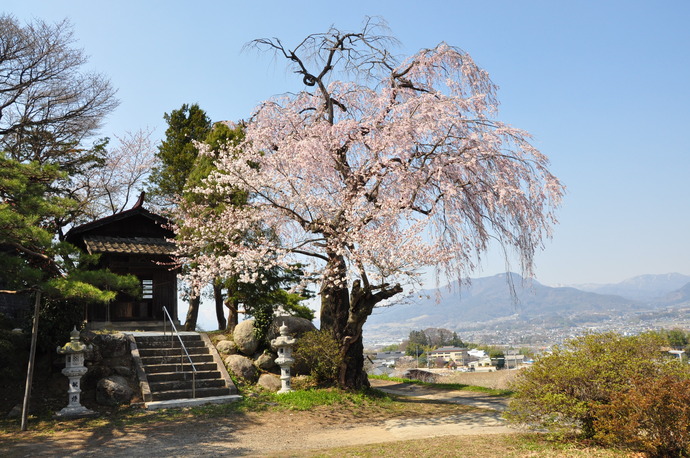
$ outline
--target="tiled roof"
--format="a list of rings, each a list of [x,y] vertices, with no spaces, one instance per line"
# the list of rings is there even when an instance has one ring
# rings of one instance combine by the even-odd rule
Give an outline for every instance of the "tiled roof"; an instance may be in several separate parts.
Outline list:
[[[466,348],[452,347],[442,347],[435,350],[430,351],[429,353],[440,353],[457,352],[468,351],[468,349]]]
[[[89,253],[113,253],[136,254],[163,255],[172,255],[175,249],[175,244],[164,239],[158,238],[136,237],[120,237],[98,236],[88,236],[83,239]]]

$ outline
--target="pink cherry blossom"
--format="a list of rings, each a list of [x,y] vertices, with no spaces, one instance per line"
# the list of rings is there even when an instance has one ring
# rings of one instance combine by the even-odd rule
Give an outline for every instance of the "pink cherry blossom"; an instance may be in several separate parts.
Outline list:
[[[347,343],[360,339],[361,327],[375,304],[400,293],[400,284],[412,285],[424,268],[458,278],[467,277],[493,239],[517,251],[525,274],[531,273],[535,251],[541,248],[556,221],[555,213],[565,189],[548,169],[548,159],[531,144],[530,134],[496,120],[497,110],[496,87],[467,53],[443,43],[421,51],[396,65],[365,42],[366,34],[345,45],[370,52],[367,80],[328,81],[331,70],[309,72],[295,51],[291,56],[279,42],[259,41],[285,52],[300,74],[317,79],[315,85],[300,93],[271,99],[260,105],[246,126],[246,142],[222,152],[216,163],[217,169],[198,192],[228,195],[241,188],[251,196],[246,207],[226,206],[221,216],[190,207],[183,210],[184,225],[195,228],[182,243],[182,250],[194,265],[188,280],[200,285],[218,275],[240,274],[246,281],[259,281],[258,269],[301,262],[320,279],[322,294],[322,319],[334,313],[333,294],[340,290],[351,291],[345,315],[352,324],[334,324],[327,318],[328,326],[342,341],[345,355]],[[372,297],[355,305],[355,292],[362,290]],[[333,43],[348,34],[331,30]],[[347,59],[344,50],[330,49],[336,57]],[[208,246],[223,246],[221,251],[208,250]],[[378,66],[376,56],[386,62]]]

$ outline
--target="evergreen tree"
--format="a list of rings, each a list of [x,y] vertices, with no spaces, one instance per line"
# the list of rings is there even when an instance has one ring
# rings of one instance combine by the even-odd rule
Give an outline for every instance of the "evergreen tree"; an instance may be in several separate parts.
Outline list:
[[[417,331],[413,330],[414,331],[410,331],[406,353],[407,355],[412,356],[418,356],[425,351],[424,349],[429,346],[429,342],[425,332],[421,330]]]
[[[95,257],[82,254],[69,244],[57,241],[54,221],[60,219],[77,205],[75,201],[53,194],[51,184],[65,176],[53,165],[42,165],[35,162],[21,163],[0,152],[0,267],[0,288],[4,294],[26,294],[42,290],[43,298],[41,337],[45,348],[53,348],[55,341],[64,340],[73,326],[81,324],[85,303],[90,302],[106,303],[114,299],[118,291],[125,291],[131,294],[137,294],[139,285],[135,277],[116,275],[108,271],[88,271],[88,267],[95,261]]]
[[[156,157],[159,163],[152,170],[149,180],[151,194],[165,203],[169,204],[177,197],[182,195],[189,175],[195,166],[198,152],[195,142],[204,142],[211,131],[212,127],[211,121],[205,112],[196,104],[188,105],[184,103],[180,109],[164,114],[164,118],[168,125],[165,134],[165,138],[161,143]]]

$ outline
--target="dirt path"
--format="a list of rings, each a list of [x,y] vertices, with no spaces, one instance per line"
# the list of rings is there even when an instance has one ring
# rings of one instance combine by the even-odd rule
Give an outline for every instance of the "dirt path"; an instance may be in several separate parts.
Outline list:
[[[375,380],[371,383],[381,390],[398,395],[411,396],[411,400],[421,402],[447,402],[473,405],[482,409],[455,415],[429,418],[385,419],[361,423],[335,418],[323,418],[316,414],[292,412],[270,412],[250,413],[231,418],[199,419],[181,422],[134,425],[119,427],[108,425],[89,432],[71,431],[23,442],[0,443],[0,455],[13,457],[28,456],[96,456],[100,457],[121,456],[133,457],[212,456],[263,456],[277,454],[289,456],[319,449],[452,435],[503,434],[515,432],[500,420],[500,412],[505,406],[505,402],[479,393],[433,390],[418,386]]]
[[[387,393],[399,396],[410,396],[422,399],[461,404],[501,412],[507,408],[508,400],[502,397],[490,396],[479,392],[455,390],[443,390],[412,384],[400,383],[391,381],[371,379],[370,382],[373,387],[381,390]]]

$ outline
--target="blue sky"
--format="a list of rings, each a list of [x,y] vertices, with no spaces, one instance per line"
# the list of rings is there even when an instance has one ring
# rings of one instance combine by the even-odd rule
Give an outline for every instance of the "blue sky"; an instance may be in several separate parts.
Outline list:
[[[639,274],[679,272],[690,276],[690,212],[688,180],[690,169],[690,26],[690,1],[590,1],[568,2],[542,1],[349,1],[330,6],[329,2],[131,1],[68,1],[4,0],[2,10],[24,22],[34,17],[50,21],[70,18],[76,40],[90,57],[88,67],[106,75],[119,91],[120,107],[109,117],[102,134],[111,136],[148,127],[161,139],[166,126],[162,115],[187,103],[198,103],[214,121],[246,119],[261,100],[298,87],[296,78],[269,55],[241,51],[244,44],[254,38],[278,37],[291,46],[310,33],[325,31],[331,25],[348,30],[358,29],[365,16],[383,16],[402,45],[396,51],[403,56],[444,41],[468,51],[500,87],[501,110],[497,118],[533,133],[535,144],[552,160],[552,169],[568,188],[553,239],[537,257],[537,280],[548,285],[617,282]],[[479,276],[502,272],[505,266],[498,255],[490,254]]]

